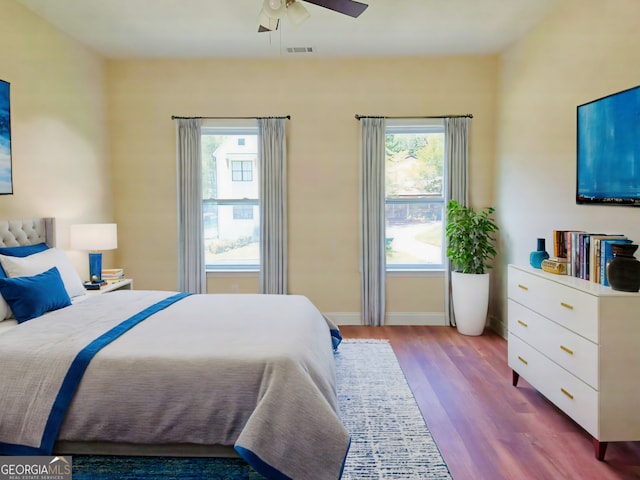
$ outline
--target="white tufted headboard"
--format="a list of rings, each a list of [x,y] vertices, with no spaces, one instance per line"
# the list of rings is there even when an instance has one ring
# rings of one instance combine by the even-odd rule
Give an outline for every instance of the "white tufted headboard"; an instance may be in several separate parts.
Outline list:
[[[0,220],[0,247],[11,247],[37,244],[44,242],[51,247],[55,247],[55,218],[36,218],[38,219],[16,220]]]

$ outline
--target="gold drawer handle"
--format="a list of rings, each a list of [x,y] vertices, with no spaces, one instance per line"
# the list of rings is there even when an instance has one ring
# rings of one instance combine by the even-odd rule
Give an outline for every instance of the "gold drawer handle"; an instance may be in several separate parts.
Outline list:
[[[528,361],[527,361],[520,356],[516,357],[523,363],[526,365],[528,365]]]
[[[568,309],[573,310],[574,307],[572,305],[562,302],[561,301],[560,305]]]
[[[561,388],[562,393],[564,394],[571,399],[574,399],[574,396],[568,392],[568,391],[563,388]]]
[[[561,349],[567,353],[571,355],[575,354],[574,353],[573,350],[570,349],[563,345],[560,345],[560,349]]]
[[[516,320],[518,321],[516,322],[524,327],[528,327],[528,324],[520,320]]]
[[[518,284],[518,287],[523,290],[528,291],[528,287],[525,286],[521,284]]]

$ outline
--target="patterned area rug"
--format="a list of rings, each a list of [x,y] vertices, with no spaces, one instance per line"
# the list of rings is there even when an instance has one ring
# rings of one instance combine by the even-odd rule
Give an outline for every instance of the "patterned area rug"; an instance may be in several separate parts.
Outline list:
[[[422,417],[413,395],[388,341],[364,340],[351,340],[340,346],[336,358],[338,382],[338,399],[344,426],[353,437],[342,477],[346,480],[398,480],[421,479],[445,480],[452,478],[445,462]]]
[[[344,425],[353,437],[342,480],[446,480],[452,477],[424,421],[391,347],[388,342],[377,340],[344,340],[336,353],[338,400]],[[239,459],[153,457],[73,456],[73,480],[131,480],[138,479],[189,480],[213,479],[228,480],[259,480],[264,478]]]

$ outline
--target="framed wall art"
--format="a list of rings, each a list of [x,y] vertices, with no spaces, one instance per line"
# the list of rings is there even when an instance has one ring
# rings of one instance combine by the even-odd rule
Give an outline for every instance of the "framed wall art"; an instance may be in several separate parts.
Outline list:
[[[11,134],[10,101],[10,85],[7,81],[0,80],[0,194],[13,194],[12,178]]]

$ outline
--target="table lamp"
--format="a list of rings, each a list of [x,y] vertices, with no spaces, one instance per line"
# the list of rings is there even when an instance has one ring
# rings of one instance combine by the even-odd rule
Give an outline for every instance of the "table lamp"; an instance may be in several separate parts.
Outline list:
[[[79,224],[71,225],[70,230],[70,243],[72,249],[81,250],[89,250],[89,274],[91,283],[102,283],[102,250],[111,250],[117,248],[117,225],[113,223],[107,224]]]

